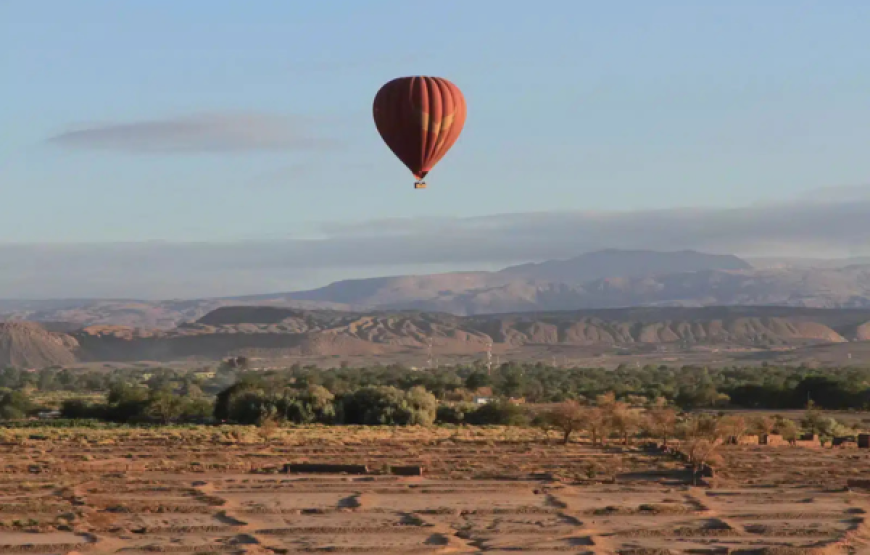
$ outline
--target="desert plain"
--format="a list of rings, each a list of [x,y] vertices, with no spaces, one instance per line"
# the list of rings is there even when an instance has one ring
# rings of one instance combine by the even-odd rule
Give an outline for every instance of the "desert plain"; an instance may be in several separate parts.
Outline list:
[[[36,427],[0,430],[0,553],[69,553],[491,553],[581,554],[726,553],[760,554],[867,553],[870,492],[854,485],[870,476],[870,450],[847,447],[722,445],[720,469],[694,486],[683,461],[647,444],[592,446],[580,435],[566,446],[530,428],[296,427],[269,431],[243,426],[93,429]],[[365,464],[365,474],[320,474],[284,472],[287,463]],[[396,475],[398,466],[422,466],[422,475]]]

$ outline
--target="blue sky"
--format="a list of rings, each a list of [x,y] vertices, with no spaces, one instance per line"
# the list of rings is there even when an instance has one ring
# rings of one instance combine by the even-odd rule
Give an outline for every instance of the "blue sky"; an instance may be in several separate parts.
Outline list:
[[[382,220],[416,223],[523,213],[644,214],[676,209],[719,210],[792,202],[829,187],[863,191],[870,169],[870,55],[866,35],[870,4],[864,1],[732,0],[725,2],[680,1],[482,0],[325,0],[321,2],[243,2],[223,0],[0,0],[0,195],[0,243],[78,243],[277,241],[326,240],[337,223],[354,223],[376,231]],[[371,120],[371,101],[379,86],[393,77],[412,74],[444,75],[463,89],[470,111],[461,140],[430,175],[428,191],[413,191],[411,175],[381,141]],[[203,123],[202,132],[179,147],[178,129],[191,121]],[[852,255],[856,246],[825,244],[817,249]],[[312,281],[281,276],[267,281],[271,287]],[[364,271],[341,269],[354,275],[383,273],[385,266]],[[397,257],[388,267],[420,268]],[[226,287],[256,291],[255,280]]]

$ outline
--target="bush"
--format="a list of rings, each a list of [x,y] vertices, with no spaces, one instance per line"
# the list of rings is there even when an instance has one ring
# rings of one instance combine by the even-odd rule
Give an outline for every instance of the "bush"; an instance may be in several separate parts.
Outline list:
[[[28,397],[23,392],[6,390],[5,392],[0,393],[0,419],[7,420],[12,420],[25,418],[29,412],[35,408]]]
[[[434,423],[436,417],[438,405],[437,399],[422,386],[418,386],[413,388],[405,394],[407,408],[410,412],[407,424],[428,426]]]
[[[299,424],[321,423],[326,424],[334,423],[336,416],[336,412],[334,400],[335,396],[327,389],[319,385],[310,385],[300,390],[286,389],[283,397],[276,402],[278,415],[284,419]]]
[[[474,411],[466,415],[466,422],[470,424],[479,425],[495,425],[520,426],[528,424],[529,420],[526,411],[521,407],[505,401],[493,401],[480,406]]]
[[[103,405],[93,405],[82,399],[68,399],[63,401],[60,409],[61,417],[65,419],[75,420],[82,419],[102,419],[106,417],[106,407]]]
[[[237,400],[242,397],[249,394],[263,395],[263,386],[257,382],[251,381],[240,381],[225,389],[218,394],[214,406],[213,414],[216,420],[221,421],[235,421],[250,424],[254,423],[258,420],[259,414],[250,421],[242,422],[239,418],[240,416],[246,419],[250,415],[241,415],[235,413]]]
[[[405,393],[399,389],[391,386],[368,386],[342,397],[340,406],[341,410],[340,421],[345,424],[368,425],[406,425],[411,419],[410,411],[406,403]]]
[[[436,417],[436,422],[440,424],[461,424],[465,422],[468,414],[473,412],[477,409],[475,406],[469,403],[460,403],[462,404],[448,405],[441,405],[437,408]]]
[[[183,404],[180,420],[190,422],[204,422],[212,418],[213,412],[213,404],[208,398],[188,398]]]

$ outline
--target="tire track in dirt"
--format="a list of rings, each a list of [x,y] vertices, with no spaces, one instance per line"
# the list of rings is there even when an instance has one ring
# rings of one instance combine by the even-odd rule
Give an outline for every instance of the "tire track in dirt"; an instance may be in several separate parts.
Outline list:
[[[540,487],[534,489],[534,493],[544,495],[546,506],[558,509],[555,515],[568,525],[577,527],[577,530],[567,534],[563,533],[557,533],[550,535],[543,534],[531,541],[514,543],[507,549],[514,550],[530,551],[530,548],[539,547],[541,543],[565,542],[568,546],[562,546],[557,550],[562,550],[567,547],[574,548],[584,548],[586,553],[614,553],[604,537],[595,534],[600,531],[585,526],[585,522],[580,518],[582,514],[578,511],[571,510],[568,501],[560,497],[559,493],[580,493],[577,488],[570,486],[547,487],[552,483],[542,483]],[[542,550],[552,550],[542,546]]]
[[[233,547],[240,553],[255,555],[280,552],[281,548],[277,546],[270,546],[263,537],[255,533],[255,529],[262,529],[262,526],[256,526],[256,516],[252,520],[251,515],[245,515],[245,519],[240,518],[240,514],[235,512],[242,508],[240,503],[224,496],[218,495],[220,493],[212,482],[206,481],[195,481],[190,485],[202,498],[220,501],[220,509],[211,515],[217,520],[232,526],[236,534],[227,540],[225,545]]]

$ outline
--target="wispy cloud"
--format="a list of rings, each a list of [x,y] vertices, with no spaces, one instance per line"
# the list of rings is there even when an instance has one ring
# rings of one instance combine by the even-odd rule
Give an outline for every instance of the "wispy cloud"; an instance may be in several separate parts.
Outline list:
[[[566,212],[506,214],[466,218],[397,219],[321,226],[321,238],[225,243],[157,243],[65,245],[0,245],[0,289],[7,298],[80,297],[133,297],[166,298],[215,296],[306,288],[339,279],[376,275],[497,267],[514,263],[575,256],[581,253],[604,248],[671,250],[687,249],[743,255],[814,256],[829,258],[840,256],[870,254],[870,197],[863,200],[816,202],[803,201],[737,209],[683,209],[625,212]]]
[[[212,113],[162,119],[98,125],[68,131],[49,138],[49,143],[65,147],[110,150],[134,153],[160,153],[167,154],[190,153],[215,153],[278,150],[318,150],[335,148],[341,143],[321,136],[314,130],[313,120],[309,118],[251,113]]]

